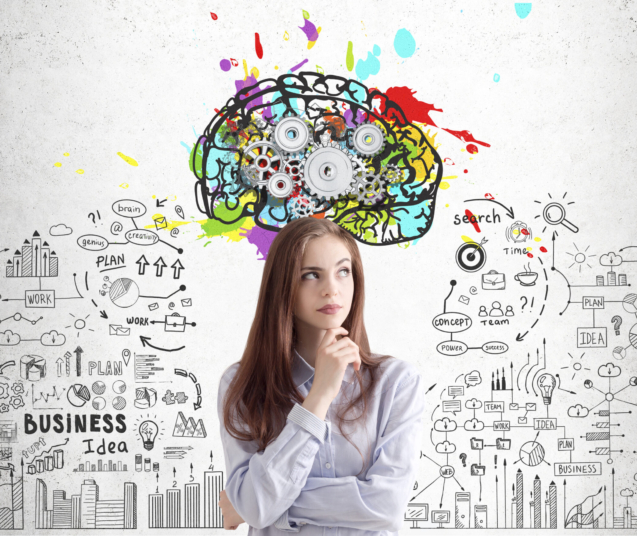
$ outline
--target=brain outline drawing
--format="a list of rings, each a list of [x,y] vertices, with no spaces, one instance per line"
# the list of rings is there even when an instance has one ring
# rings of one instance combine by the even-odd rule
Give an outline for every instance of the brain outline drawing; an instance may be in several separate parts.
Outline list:
[[[378,89],[369,89],[358,81],[334,75],[324,75],[312,72],[301,72],[262,80],[239,90],[212,119],[191,151],[190,167],[196,178],[195,193],[198,209],[210,219],[218,220],[222,225],[237,227],[244,218],[252,218],[258,227],[276,232],[299,214],[291,209],[293,197],[311,200],[314,205],[313,216],[330,219],[347,230],[360,242],[372,245],[389,245],[418,240],[430,230],[434,217],[436,197],[443,174],[442,158],[420,127],[408,121],[402,109]],[[295,180],[293,193],[285,199],[271,195],[265,187],[258,187],[245,179],[245,148],[257,142],[271,142],[269,135],[280,119],[295,116],[312,122],[311,137],[308,148],[298,155],[285,154],[286,158],[298,157],[303,163],[316,148],[324,147],[326,139],[353,159],[364,164],[364,175],[370,179],[387,176],[387,170],[399,170],[399,180],[384,181],[382,189],[364,202],[350,190],[331,198],[313,196],[304,180]],[[356,127],[370,122],[383,131],[384,143],[378,154],[365,155],[356,150],[352,135]]]

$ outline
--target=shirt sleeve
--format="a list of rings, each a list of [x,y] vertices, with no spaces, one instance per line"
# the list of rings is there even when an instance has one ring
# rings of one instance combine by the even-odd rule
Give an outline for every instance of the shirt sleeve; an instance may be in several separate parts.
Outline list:
[[[320,445],[325,441],[330,432],[329,423],[324,421],[308,410],[296,403],[288,415],[286,424],[277,438],[261,452],[257,452],[256,441],[241,441],[231,436],[227,431],[223,423],[223,399],[229,383],[222,377],[218,393],[217,408],[220,424],[221,437],[226,465],[226,480],[225,489],[229,500],[237,512],[249,526],[260,529],[273,525],[299,494],[312,467],[313,462]]]
[[[386,423],[376,445],[373,464],[369,469],[363,481],[354,476],[330,478],[320,477],[308,477],[302,490],[291,506],[277,521],[277,527],[291,532],[300,530],[300,526],[306,524],[346,527],[365,530],[381,530],[398,531],[403,525],[403,516],[415,479],[418,446],[421,442],[423,432],[422,420],[424,416],[425,396],[422,377],[419,373],[415,373],[401,382],[395,391],[388,417],[382,418]]]

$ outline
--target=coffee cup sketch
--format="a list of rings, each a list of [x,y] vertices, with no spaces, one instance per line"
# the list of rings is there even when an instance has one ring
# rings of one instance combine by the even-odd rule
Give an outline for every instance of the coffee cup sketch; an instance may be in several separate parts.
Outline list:
[[[535,283],[538,277],[538,272],[520,272],[514,276],[514,279],[524,286],[531,286],[535,285]]]

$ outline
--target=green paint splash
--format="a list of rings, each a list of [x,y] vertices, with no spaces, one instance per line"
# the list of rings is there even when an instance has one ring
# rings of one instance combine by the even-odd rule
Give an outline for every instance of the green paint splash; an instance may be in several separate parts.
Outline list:
[[[346,60],[346,64],[348,71],[352,71],[354,67],[353,43],[354,42],[350,41],[349,40],[348,44]]]

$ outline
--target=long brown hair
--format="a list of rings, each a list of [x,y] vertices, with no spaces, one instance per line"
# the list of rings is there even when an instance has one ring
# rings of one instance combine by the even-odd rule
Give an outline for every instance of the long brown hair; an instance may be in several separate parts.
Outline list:
[[[292,374],[294,357],[293,350],[297,335],[294,323],[294,311],[300,279],[301,265],[306,245],[310,240],[327,235],[335,236],[343,241],[350,253],[354,283],[354,293],[350,312],[342,325],[348,332],[348,336],[358,345],[361,362],[360,371],[354,371],[360,388],[359,395],[337,414],[339,432],[361,453],[342,429],[343,422],[353,423],[366,416],[369,395],[378,379],[378,369],[382,362],[392,356],[372,356],[363,318],[364,298],[364,276],[361,258],[356,241],[347,231],[330,220],[305,216],[285,225],[272,242],[264,267],[256,311],[243,355],[223,401],[224,426],[230,435],[240,440],[257,442],[259,452],[277,437],[286,423],[287,415],[296,403],[303,404],[304,398],[294,383]],[[346,419],[345,414],[355,407],[360,407],[358,417]]]

